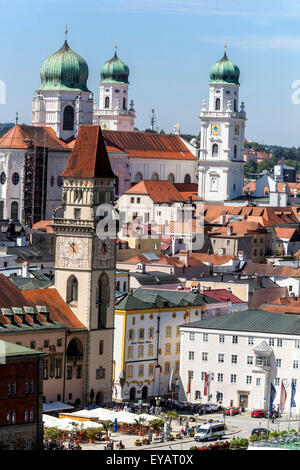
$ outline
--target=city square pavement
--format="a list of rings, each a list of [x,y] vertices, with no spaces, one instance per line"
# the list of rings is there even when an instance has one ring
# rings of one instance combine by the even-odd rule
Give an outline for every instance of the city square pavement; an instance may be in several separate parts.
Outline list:
[[[230,440],[236,437],[240,439],[249,437],[253,428],[269,428],[269,432],[288,429],[288,417],[285,413],[280,420],[277,420],[273,423],[265,418],[251,418],[249,411],[238,415],[225,417],[225,421],[227,428],[224,439]],[[125,450],[151,450],[155,449],[162,450],[188,450],[193,446],[202,444],[196,442],[194,438],[190,437],[186,437],[173,441],[161,443],[157,443],[153,442],[149,445],[135,446],[135,439],[143,439],[136,435],[124,435],[112,432],[111,439],[114,443],[114,450],[117,450],[116,444],[121,440],[125,446]],[[81,443],[82,450],[104,450],[107,443],[105,441],[91,443]],[[223,415],[215,413],[203,416],[197,420],[197,426],[211,419],[218,420],[223,422]],[[177,421],[172,423],[172,434],[178,433],[183,426]],[[291,418],[290,428],[298,429],[299,426],[298,417]],[[191,426],[195,426],[196,422],[190,423]],[[180,415],[184,418],[189,417],[185,415]]]

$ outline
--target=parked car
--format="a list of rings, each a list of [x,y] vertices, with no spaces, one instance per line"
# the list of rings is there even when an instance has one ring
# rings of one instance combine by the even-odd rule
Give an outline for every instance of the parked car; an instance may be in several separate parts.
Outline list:
[[[239,408],[232,406],[228,407],[227,406],[224,410],[224,414],[227,415],[235,415],[240,413],[240,412]]]
[[[261,418],[265,417],[265,415],[266,411],[262,409],[254,409],[251,413],[251,417],[256,418]]]
[[[265,428],[254,428],[251,433],[251,435],[255,435],[260,436],[261,434],[265,434],[268,435],[269,433],[269,431]]]

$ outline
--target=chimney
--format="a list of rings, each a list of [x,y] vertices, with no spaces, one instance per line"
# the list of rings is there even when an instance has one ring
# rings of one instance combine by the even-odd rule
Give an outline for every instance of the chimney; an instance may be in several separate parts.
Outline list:
[[[227,228],[227,235],[232,235],[233,233],[233,227],[230,225],[228,225]]]
[[[220,219],[220,224],[223,224],[221,225],[225,224],[226,217],[225,214],[221,214]]]
[[[179,253],[179,262],[183,263],[185,265],[183,266],[188,266],[188,258],[189,254],[188,250],[181,250]]]
[[[26,261],[24,261],[22,265],[22,277],[25,278],[29,277],[29,272],[28,267],[29,263]]]

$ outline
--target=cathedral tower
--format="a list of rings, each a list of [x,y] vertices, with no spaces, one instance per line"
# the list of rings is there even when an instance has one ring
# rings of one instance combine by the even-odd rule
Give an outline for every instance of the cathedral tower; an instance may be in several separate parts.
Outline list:
[[[200,117],[201,121],[201,141],[199,157],[198,192],[199,197],[206,201],[228,201],[242,196],[244,175],[244,160],[243,153],[246,115],[243,102],[239,108],[239,68],[228,59],[225,51],[223,58],[215,63],[210,69],[209,102],[203,101]]]
[[[117,49],[113,58],[103,64],[101,71],[100,92],[99,99],[99,109],[94,109],[94,123],[100,125],[102,129],[108,130],[127,131],[134,131],[134,123],[135,115],[134,104],[132,100],[129,102],[128,93],[129,83],[128,79],[129,75],[129,67],[117,57]]]
[[[32,109],[32,124],[35,126],[48,126],[52,127],[58,138],[65,140],[73,137],[77,137],[79,130],[81,124],[93,124],[93,97],[91,92],[87,89],[88,69],[86,61],[69,47],[67,40],[67,28],[65,34],[65,41],[62,47],[56,52],[48,57],[43,63],[41,69],[41,86],[36,92],[33,98]]]
[[[82,125],[67,166],[63,174],[64,181],[63,185],[62,204],[53,214],[53,227],[56,233],[55,286],[56,288],[78,318],[88,329],[88,336],[86,400],[94,393],[98,402],[111,400],[112,380],[114,309],[115,275],[116,258],[114,237],[98,231],[101,215],[97,213],[101,204],[113,204],[114,176],[110,164],[100,127]]]

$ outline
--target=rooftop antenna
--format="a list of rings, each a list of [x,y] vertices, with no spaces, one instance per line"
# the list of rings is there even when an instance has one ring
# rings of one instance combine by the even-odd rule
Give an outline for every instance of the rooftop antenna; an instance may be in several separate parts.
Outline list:
[[[15,122],[17,126],[19,118],[18,112],[16,112],[16,115]]]
[[[151,130],[154,131],[155,131],[156,116],[155,115],[154,109],[152,109],[152,112],[150,117],[151,123]]]

